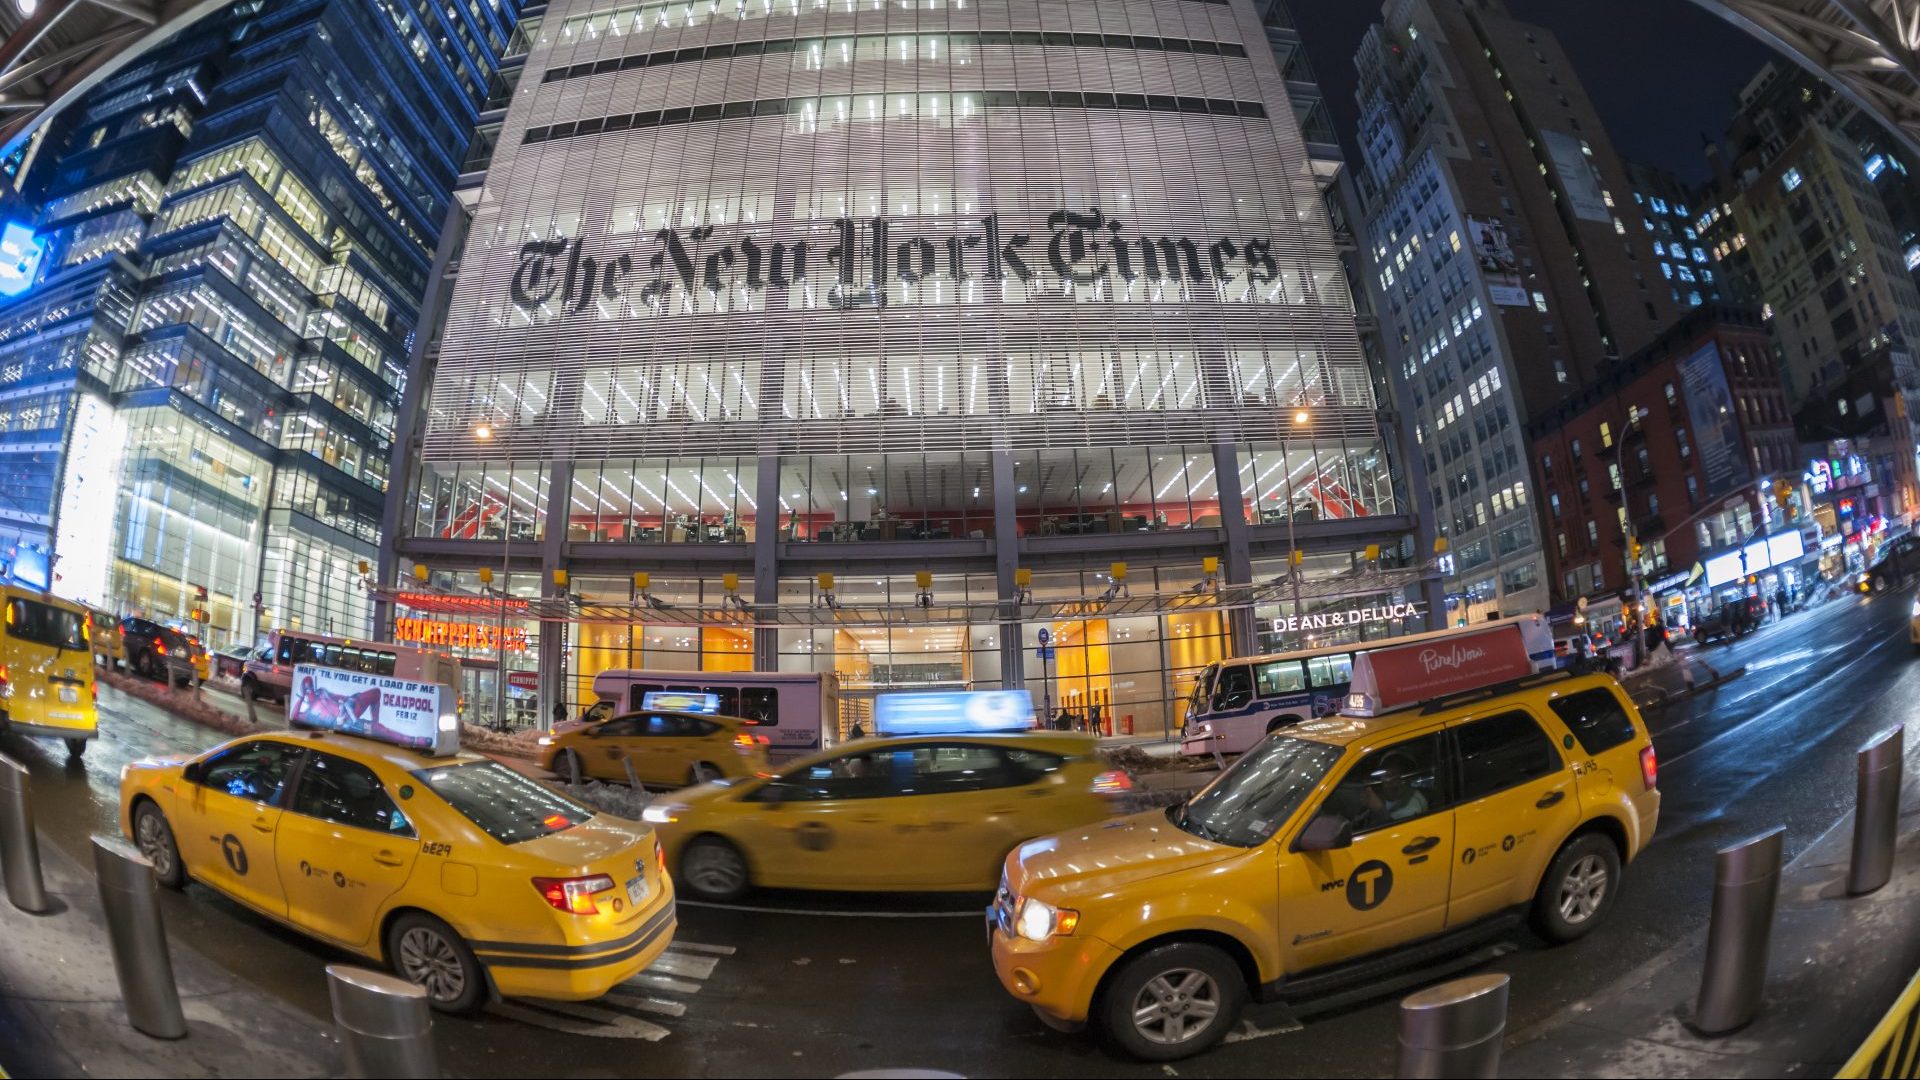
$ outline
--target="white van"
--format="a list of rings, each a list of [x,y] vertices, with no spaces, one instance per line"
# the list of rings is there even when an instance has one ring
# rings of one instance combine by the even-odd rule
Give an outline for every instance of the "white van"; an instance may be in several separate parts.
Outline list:
[[[752,724],[752,735],[765,741],[770,759],[783,760],[825,748],[837,737],[840,706],[838,675],[828,673],[649,671],[633,669],[610,669],[595,676],[592,689],[598,701],[584,712],[587,720],[645,710],[645,696],[653,693],[710,694],[715,696],[715,713],[744,718]]]
[[[1509,624],[1518,627],[1530,660],[1537,670],[1549,670],[1557,665],[1551,625],[1537,613],[1472,626],[1280,654],[1228,659],[1204,668],[1191,693],[1186,711],[1181,753],[1192,756],[1244,753],[1281,727],[1338,712],[1349,690],[1355,657],[1369,651],[1424,641],[1434,641]]]
[[[245,699],[271,699],[284,705],[291,691],[294,666],[308,664],[396,677],[412,681],[460,686],[459,663],[450,655],[393,643],[359,640],[298,631],[276,630],[269,634],[268,644],[254,653],[247,662],[240,679],[240,692]]]

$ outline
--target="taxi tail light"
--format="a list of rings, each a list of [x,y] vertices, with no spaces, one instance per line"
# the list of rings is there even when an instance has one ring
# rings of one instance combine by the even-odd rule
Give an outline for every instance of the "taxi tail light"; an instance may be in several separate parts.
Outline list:
[[[556,878],[536,877],[532,879],[533,885],[550,905],[560,911],[576,915],[591,915],[599,912],[592,895],[613,889],[615,884],[610,876],[603,874],[576,878]]]
[[[1654,790],[1657,786],[1658,768],[1655,748],[1650,744],[1641,749],[1639,757],[1640,766],[1644,784],[1647,790]]]
[[[167,647],[163,641],[157,641],[154,646],[154,650],[157,655],[164,656],[168,653]]]
[[[735,734],[732,741],[735,749],[739,752],[744,754],[749,753],[756,747],[755,737],[746,733]]]
[[[654,840],[654,850],[656,867],[663,878],[667,875],[667,866],[664,848],[657,836]]]
[[[1092,783],[1092,790],[1099,794],[1119,794],[1130,791],[1134,788],[1133,780],[1125,771],[1112,770],[1097,774]]]

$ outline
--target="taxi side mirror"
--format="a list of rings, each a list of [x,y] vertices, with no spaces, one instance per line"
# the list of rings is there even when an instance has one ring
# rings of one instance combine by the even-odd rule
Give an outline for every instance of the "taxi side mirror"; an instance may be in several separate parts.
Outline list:
[[[1331,813],[1321,813],[1310,822],[1294,845],[1296,851],[1306,852],[1339,849],[1350,847],[1353,839],[1353,824],[1343,816]]]
[[[201,782],[204,774],[204,769],[201,762],[195,761],[185,765],[182,772],[183,779],[189,782],[197,784]]]

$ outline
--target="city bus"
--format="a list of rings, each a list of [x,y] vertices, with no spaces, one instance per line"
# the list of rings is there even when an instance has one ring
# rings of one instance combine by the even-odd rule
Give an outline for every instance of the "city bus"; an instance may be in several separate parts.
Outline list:
[[[653,693],[712,694],[716,699],[714,711],[720,715],[741,717],[753,723],[755,737],[764,737],[770,759],[783,760],[822,749],[839,739],[840,693],[837,674],[784,672],[708,672],[611,669],[595,675],[592,686],[597,702],[586,710],[584,719],[593,720],[644,709],[645,696]]]
[[[1243,753],[1281,727],[1337,712],[1349,688],[1354,656],[1379,648],[1404,645],[1430,639],[1437,643],[1466,631],[1458,628],[1277,654],[1229,659],[1209,665],[1201,672],[1188,699],[1181,749],[1183,755],[1205,756]],[[1557,664],[1551,626],[1543,616],[1537,614],[1498,620],[1519,627],[1535,670],[1550,670]],[[1494,624],[1477,624],[1471,630],[1481,632]]]
[[[98,736],[98,715],[90,612],[86,608],[16,584],[0,584],[0,602],[5,608],[0,623],[0,729],[18,734],[63,739],[70,756],[82,756],[87,741]]]
[[[241,695],[248,700],[267,698],[284,705],[291,691],[294,667],[301,663],[395,677],[417,682],[461,686],[458,663],[451,655],[394,643],[369,641],[281,629],[268,634],[268,642],[247,661],[240,680]]]

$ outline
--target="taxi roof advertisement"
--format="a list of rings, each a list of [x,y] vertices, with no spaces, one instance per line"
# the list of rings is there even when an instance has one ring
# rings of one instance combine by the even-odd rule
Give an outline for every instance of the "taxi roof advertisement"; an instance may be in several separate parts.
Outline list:
[[[312,665],[296,665],[287,714],[290,726],[327,730],[365,737],[442,756],[454,753],[459,747],[459,726],[451,708],[452,691],[443,685]]]
[[[1521,627],[1507,624],[1490,630],[1461,633],[1441,641],[1429,641],[1371,651],[1356,656],[1350,693],[1367,695],[1375,713],[1390,711],[1415,702],[1526,677],[1535,671]]]

